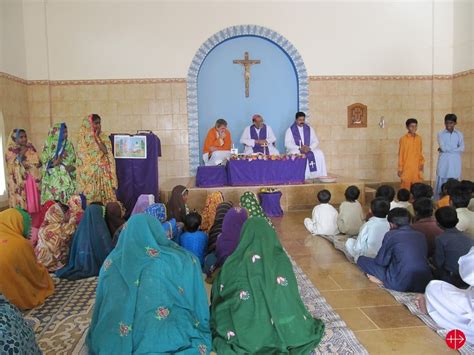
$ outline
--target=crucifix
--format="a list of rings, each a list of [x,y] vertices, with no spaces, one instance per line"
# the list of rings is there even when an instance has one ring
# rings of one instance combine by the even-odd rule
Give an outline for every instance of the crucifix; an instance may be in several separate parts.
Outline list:
[[[245,70],[244,74],[245,80],[245,96],[249,98],[249,93],[250,73],[250,66],[254,64],[259,64],[262,62],[259,60],[249,60],[249,53],[245,51],[244,55],[244,59],[242,60],[233,60],[234,65],[235,64],[240,64],[244,66],[244,70]]]

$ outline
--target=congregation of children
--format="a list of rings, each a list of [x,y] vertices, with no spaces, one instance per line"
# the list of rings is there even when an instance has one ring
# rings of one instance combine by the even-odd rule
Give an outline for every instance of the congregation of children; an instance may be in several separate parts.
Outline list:
[[[372,282],[395,291],[420,293],[417,303],[420,310],[430,315],[440,327],[447,329],[460,329],[464,331],[468,342],[474,342],[474,330],[472,326],[472,303],[474,299],[473,281],[474,267],[474,182],[466,180],[459,181],[461,173],[461,162],[460,155],[464,148],[462,134],[454,128],[457,118],[450,113],[445,119],[446,129],[438,134],[439,149],[438,174],[435,192],[429,184],[424,184],[422,175],[424,162],[421,138],[416,134],[417,122],[414,118],[406,121],[408,133],[400,139],[399,162],[398,174],[401,179],[401,186],[397,193],[392,186],[382,185],[377,188],[375,198],[371,201],[368,213],[364,215],[362,207],[358,200],[361,191],[355,186],[349,186],[345,192],[345,201],[339,206],[339,212],[330,203],[331,195],[328,190],[319,191],[317,197],[319,204],[313,208],[312,218],[306,218],[304,223],[310,234],[323,236],[336,243],[343,241],[341,249],[352,262],[356,263]],[[448,309],[448,302],[459,301],[457,309]]]
[[[68,137],[65,123],[55,124],[50,130],[41,155],[29,141],[25,131],[17,128],[10,134],[6,156],[10,208],[0,213],[0,305],[21,323],[21,314],[15,309],[26,310],[40,306],[55,290],[55,277],[73,280],[99,276],[94,311],[86,342],[91,353],[166,353],[183,352],[207,354],[213,350],[219,353],[311,353],[324,335],[324,323],[309,313],[302,301],[290,259],[282,247],[271,220],[265,214],[255,193],[245,191],[237,205],[225,200],[221,191],[208,194],[202,214],[189,210],[187,202],[190,191],[183,185],[174,186],[167,203],[156,202],[154,195],[140,195],[128,220],[123,206],[116,198],[117,181],[110,139],[101,129],[101,117],[94,113],[82,121],[76,152]],[[409,133],[400,140],[398,174],[403,184],[396,194],[393,186],[380,185],[367,215],[358,200],[361,192],[356,186],[349,186],[338,212],[331,204],[331,193],[327,190],[318,191],[317,197],[320,203],[303,223],[311,234],[330,236],[346,234],[345,252],[373,282],[397,291],[426,293],[418,304],[440,324],[455,324],[458,329],[465,329],[469,339],[474,339],[462,310],[467,301],[460,301],[459,314],[443,312],[443,297],[467,296],[471,303],[474,295],[465,288],[473,285],[474,259],[474,223],[473,182],[460,181],[455,160],[460,156],[462,135],[454,128],[456,116],[446,115],[446,129],[451,136],[441,132],[439,136],[440,150],[437,185],[442,196],[435,202],[438,192],[422,182],[423,160],[421,139],[416,133],[417,120],[409,119],[406,124]],[[33,331],[28,327],[23,331],[25,347],[35,348]],[[212,286],[210,307],[204,285],[203,272]],[[438,282],[454,285],[449,289]]]

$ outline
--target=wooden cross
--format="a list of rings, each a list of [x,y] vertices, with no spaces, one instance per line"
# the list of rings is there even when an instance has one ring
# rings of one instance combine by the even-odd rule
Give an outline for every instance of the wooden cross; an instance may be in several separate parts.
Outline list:
[[[245,70],[244,74],[245,80],[245,96],[249,98],[249,93],[250,73],[250,66],[254,64],[259,64],[262,62],[259,60],[249,60],[249,53],[245,51],[244,55],[244,59],[242,60],[233,60],[234,65],[235,64],[240,64],[244,66],[244,70]]]

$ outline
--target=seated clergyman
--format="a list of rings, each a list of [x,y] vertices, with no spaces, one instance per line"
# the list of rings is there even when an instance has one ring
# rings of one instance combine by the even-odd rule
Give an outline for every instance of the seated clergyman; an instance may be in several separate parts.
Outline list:
[[[277,155],[279,154],[278,150],[275,145],[276,138],[271,127],[265,124],[262,116],[256,113],[252,118],[253,124],[245,128],[240,140],[240,143],[244,145],[244,154],[248,155],[255,154]]]
[[[213,166],[221,164],[230,157],[231,153],[232,138],[230,133],[227,129],[227,122],[223,119],[218,119],[215,124],[208,132],[206,138],[204,142],[203,153],[203,160],[206,166]]]

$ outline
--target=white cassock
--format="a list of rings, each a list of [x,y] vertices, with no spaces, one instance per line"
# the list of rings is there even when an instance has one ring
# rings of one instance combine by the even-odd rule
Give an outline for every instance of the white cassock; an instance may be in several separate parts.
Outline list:
[[[467,289],[460,289],[446,282],[437,280],[431,281],[428,285],[425,292],[427,311],[431,318],[436,322],[438,326],[447,330],[459,329],[465,333],[467,343],[474,344],[474,246],[467,255],[462,256],[459,260],[459,273],[464,282],[471,286]]]
[[[309,166],[309,161],[306,168],[305,179],[313,179],[322,176],[327,176],[327,171],[324,154],[321,150],[317,148],[319,144],[319,141],[313,128],[310,126],[310,148],[314,155],[317,169],[317,171],[311,172]],[[285,146],[287,150],[287,154],[301,154],[299,145],[296,144],[292,133],[291,128],[288,128],[285,134]],[[304,134],[303,127],[298,127],[299,135],[303,138]]]
[[[253,148],[255,145],[255,140],[251,138],[250,129],[251,126],[247,126],[244,131],[239,142],[244,145],[244,155],[250,155],[255,154]],[[269,146],[264,149],[266,154],[274,155],[278,155],[279,153],[278,149],[275,147],[274,143],[276,142],[276,138],[271,127],[266,124],[267,134],[266,140]],[[258,135],[261,129],[256,129]]]

